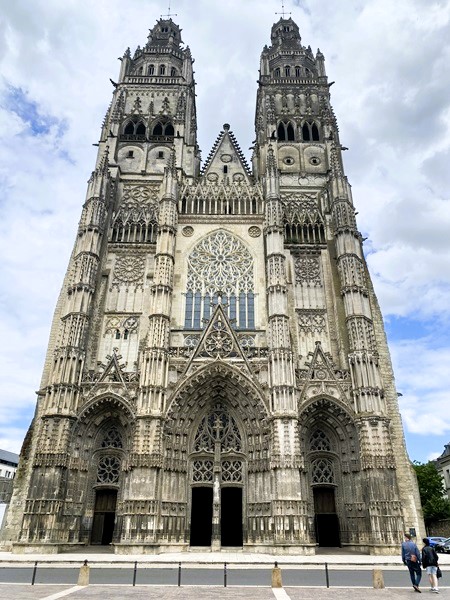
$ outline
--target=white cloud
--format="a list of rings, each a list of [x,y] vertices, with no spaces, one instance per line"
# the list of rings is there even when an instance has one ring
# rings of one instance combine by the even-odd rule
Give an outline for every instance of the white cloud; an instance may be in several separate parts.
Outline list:
[[[4,323],[0,360],[6,368],[0,403],[0,442],[17,451],[26,422],[31,418],[34,396],[40,377],[52,311],[72,246],[88,177],[93,167],[101,123],[111,98],[110,78],[117,79],[119,58],[127,47],[141,46],[162,10],[160,2],[136,0],[99,0],[95,2],[35,0],[31,11],[27,0],[5,3],[0,28],[0,205],[2,210],[0,245],[3,288],[0,317]],[[359,227],[367,237],[368,259],[384,314],[438,321],[448,328],[450,299],[449,172],[450,139],[449,2],[437,0],[347,0],[304,0],[284,3],[300,27],[303,43],[324,51],[329,78],[337,83],[330,89],[340,128],[341,142],[351,149],[343,156],[357,207]],[[223,123],[229,122],[245,153],[254,138],[254,115],[260,51],[270,40],[270,28],[280,10],[279,1],[240,0],[212,3],[205,0],[177,0],[175,19],[183,29],[183,38],[195,57],[199,142],[205,159]],[[404,395],[402,405],[407,430],[448,430],[449,411],[444,400],[449,380],[443,368],[433,371],[434,360],[445,364],[450,348],[445,341],[438,352],[420,339],[395,345],[397,377]],[[23,92],[41,117],[55,122],[46,133],[34,135],[31,127],[6,100],[8,85]],[[410,411],[411,405],[422,411],[419,426]]]

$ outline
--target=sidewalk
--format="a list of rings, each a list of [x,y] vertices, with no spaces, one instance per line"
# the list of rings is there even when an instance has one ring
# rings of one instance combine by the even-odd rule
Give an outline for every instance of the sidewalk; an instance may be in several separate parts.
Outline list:
[[[193,552],[165,553],[154,555],[117,555],[112,553],[98,552],[93,551],[92,546],[74,553],[50,554],[14,554],[10,552],[0,552],[0,566],[15,565],[22,563],[32,563],[36,561],[40,563],[81,564],[86,558],[90,564],[115,565],[134,563],[136,561],[141,564],[146,563],[158,565],[179,563],[204,566],[209,565],[237,564],[245,566],[258,565],[273,565],[276,560],[280,566],[296,565],[322,566],[326,563],[336,566],[348,566],[363,567],[384,566],[404,568],[399,553],[391,556],[376,556],[345,551],[341,549],[330,549],[330,553],[321,552],[313,556],[264,554],[226,551],[216,552]],[[439,554],[439,561],[441,566],[445,567],[450,564],[450,555],[444,554]]]
[[[58,600],[62,598],[69,600],[129,600],[277,600],[358,600],[362,598],[370,600],[384,600],[388,599],[403,600],[415,598],[412,588],[387,588],[383,590],[375,590],[368,588],[289,588],[275,589],[259,587],[249,588],[236,588],[166,587],[157,587],[141,586],[133,588],[122,586],[90,586],[86,588],[63,586],[22,586],[0,585],[0,594],[3,600]],[[446,600],[450,598],[450,590],[445,589],[437,596]]]

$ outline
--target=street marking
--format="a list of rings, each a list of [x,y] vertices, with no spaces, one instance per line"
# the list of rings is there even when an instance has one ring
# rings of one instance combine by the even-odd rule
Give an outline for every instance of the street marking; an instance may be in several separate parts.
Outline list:
[[[283,588],[272,588],[273,593],[276,599],[279,600],[291,600],[287,593],[286,592]]]
[[[50,596],[48,596],[42,599],[43,600],[57,600],[64,597],[69,595],[79,590],[84,589],[85,586],[78,586],[78,585],[73,587],[54,594]]]

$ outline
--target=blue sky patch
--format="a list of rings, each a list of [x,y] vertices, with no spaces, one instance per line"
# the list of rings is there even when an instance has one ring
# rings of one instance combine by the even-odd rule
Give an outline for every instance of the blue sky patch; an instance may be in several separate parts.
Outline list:
[[[38,103],[29,98],[28,94],[21,88],[8,85],[3,100],[4,107],[11,112],[15,113],[22,121],[28,125],[33,136],[47,135],[50,131],[52,127],[57,126],[57,138],[62,136],[67,127],[64,122],[51,115],[43,114],[40,110]]]

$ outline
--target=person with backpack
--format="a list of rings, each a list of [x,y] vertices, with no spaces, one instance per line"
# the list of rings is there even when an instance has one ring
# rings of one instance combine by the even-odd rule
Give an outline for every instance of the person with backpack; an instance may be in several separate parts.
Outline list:
[[[422,575],[421,562],[421,554],[417,546],[411,539],[411,535],[408,533],[404,533],[404,541],[401,548],[402,561],[408,568],[413,588],[416,592],[421,593],[419,587]]]
[[[428,575],[431,586],[431,592],[439,593],[437,576],[438,562],[439,558],[434,548],[430,546],[430,541],[427,537],[423,539],[424,546],[422,550],[422,563]]]

